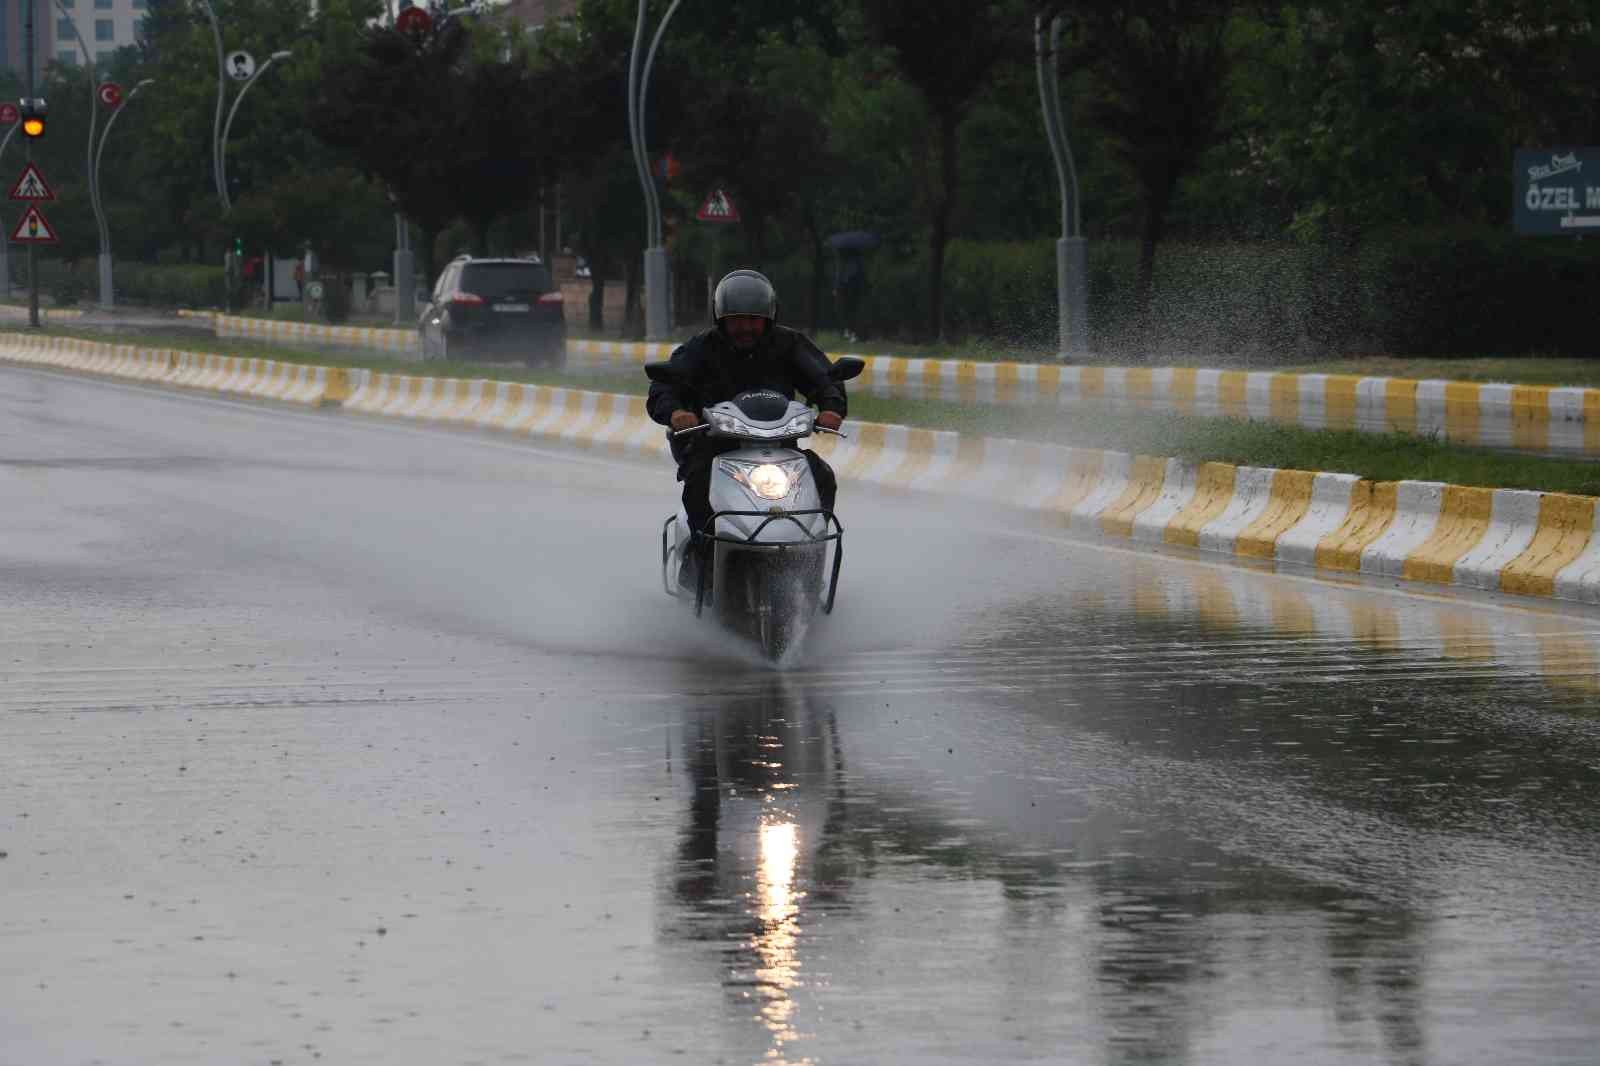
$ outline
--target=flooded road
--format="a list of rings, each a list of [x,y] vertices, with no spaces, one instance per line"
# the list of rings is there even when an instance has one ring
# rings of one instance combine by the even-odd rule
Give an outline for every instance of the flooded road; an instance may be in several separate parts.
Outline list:
[[[1425,598],[1060,542],[989,518],[841,490],[849,546],[839,607],[799,666],[778,674],[724,644],[660,593],[652,535],[674,500],[670,473],[483,437],[196,398],[26,371],[0,370],[0,1063],[994,1063],[1590,1063],[1600,1028],[1600,614],[1522,609],[1504,600]]]

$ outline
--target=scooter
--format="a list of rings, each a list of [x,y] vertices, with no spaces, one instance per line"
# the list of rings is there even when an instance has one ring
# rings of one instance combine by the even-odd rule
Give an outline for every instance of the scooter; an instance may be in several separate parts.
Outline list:
[[[696,436],[737,441],[745,446],[719,453],[713,462],[709,494],[712,516],[704,529],[692,530],[682,509],[663,522],[661,551],[663,584],[668,594],[693,605],[697,618],[709,606],[723,627],[754,640],[766,658],[776,663],[800,644],[814,619],[833,611],[842,559],[842,528],[833,512],[824,509],[798,441],[814,432],[834,432],[815,425],[815,410],[774,390],[758,389],[703,409],[702,424],[667,436],[680,439]],[[862,360],[843,356],[830,367],[830,377],[839,383],[858,376],[866,366]],[[644,367],[652,381],[674,382],[669,362],[657,362]],[[697,565],[704,555],[693,549],[710,542],[711,567]]]

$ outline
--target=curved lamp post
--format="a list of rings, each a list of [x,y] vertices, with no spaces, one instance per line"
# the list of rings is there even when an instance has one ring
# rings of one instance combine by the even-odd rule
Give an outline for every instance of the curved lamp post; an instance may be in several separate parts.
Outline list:
[[[209,0],[198,0],[209,20],[214,39],[217,61],[217,98],[214,116],[213,137],[213,172],[220,203],[227,212],[227,201],[221,172],[220,155],[222,113],[227,79],[222,38],[219,23]]]
[[[1057,243],[1058,356],[1062,361],[1080,358],[1088,352],[1087,311],[1088,307],[1086,242],[1083,236],[1077,171],[1060,105],[1059,59],[1063,21],[1059,14],[1051,18],[1047,48],[1043,14],[1035,17],[1034,30],[1036,71],[1044,123],[1057,174],[1061,200],[1062,234]]]
[[[262,64],[244,84],[229,111],[226,122],[222,128],[218,152],[218,182],[224,213],[231,212],[231,200],[226,191],[226,152],[227,142],[234,118],[244,97],[250,88],[276,61],[290,57],[293,52],[285,50],[272,53],[266,62]]]
[[[679,6],[679,0],[674,0],[656,30],[641,72],[640,51],[644,36],[647,0],[640,0],[630,60],[628,99],[629,132],[646,207],[647,219],[647,244],[643,264],[646,306],[646,335],[649,340],[665,340],[670,332],[670,307],[667,290],[670,274],[666,251],[660,244],[662,236],[660,210],[653,179],[649,172],[644,117],[649,75],[656,52],[669,21]]]
[[[69,26],[83,53],[90,91],[90,120],[86,153],[86,165],[91,205],[94,212],[100,239],[99,265],[100,279],[100,306],[110,308],[113,300],[110,278],[107,226],[99,194],[95,164],[96,154],[96,136],[99,107],[99,87],[96,80],[93,54],[78,28],[70,10],[64,5],[63,0],[53,0],[61,17]]]
[[[395,240],[392,262],[395,302],[393,323],[397,326],[410,326],[415,324],[415,259],[410,237],[410,226],[403,213],[396,211],[394,216]],[[477,13],[476,0],[464,6],[441,11],[437,17],[441,23],[460,15],[472,15]],[[386,0],[385,5],[389,25],[394,28],[400,11]]]
[[[108,223],[99,186],[100,165],[107,139],[118,117],[145,86],[153,83],[154,79],[143,79],[137,83],[112,113],[103,129],[93,159],[93,166],[91,170],[91,186],[95,200],[95,209],[99,225],[100,246],[99,273],[101,296],[100,304],[102,308],[112,309],[114,294],[113,264]]]
[[[11,290],[11,283],[9,265],[9,238],[5,233],[0,233],[0,297],[9,298]],[[4,152],[17,129],[21,124],[20,120],[9,128],[0,144],[0,160],[3,160]]]

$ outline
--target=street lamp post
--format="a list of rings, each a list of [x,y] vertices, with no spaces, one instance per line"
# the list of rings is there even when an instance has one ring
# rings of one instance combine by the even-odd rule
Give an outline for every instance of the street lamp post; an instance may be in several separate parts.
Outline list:
[[[68,24],[83,53],[90,91],[90,120],[86,153],[86,165],[91,205],[94,212],[100,238],[99,269],[100,307],[109,309],[113,304],[113,295],[109,265],[108,229],[99,194],[96,167],[96,134],[99,105],[99,88],[96,81],[93,55],[63,0],[54,0],[62,20]]]
[[[1062,236],[1057,240],[1058,358],[1068,360],[1086,355],[1088,348],[1087,315],[1087,262],[1086,239],[1082,236],[1081,207],[1076,170],[1060,106],[1059,59],[1062,17],[1057,15],[1051,19],[1048,53],[1046,49],[1043,14],[1035,17],[1034,33],[1037,77],[1044,123],[1058,177],[1061,198]]]
[[[111,114],[101,134],[94,157],[91,178],[91,187],[94,192],[96,212],[100,228],[99,280],[101,295],[100,307],[108,310],[113,307],[114,292],[112,255],[108,224],[99,190],[99,171],[105,145],[115,121],[143,87],[152,83],[155,79],[143,79],[134,86],[127,96]]]
[[[11,290],[11,282],[9,266],[9,237],[6,233],[0,232],[0,286],[0,295],[9,300]],[[20,121],[13,124],[0,141],[0,160],[2,160],[5,150],[17,129],[21,125]]]
[[[666,251],[662,244],[661,212],[653,177],[650,173],[645,135],[645,106],[647,102],[648,80],[656,52],[666,28],[682,0],[673,0],[654,34],[641,72],[640,48],[643,42],[647,0],[640,0],[630,61],[628,110],[631,141],[645,202],[647,218],[647,245],[643,259],[646,311],[646,335],[649,340],[666,340],[671,331],[669,293],[670,270]]]
[[[415,277],[416,273],[415,254],[411,245],[409,224],[402,212],[395,212],[395,247],[393,255],[393,283],[395,299],[394,326],[415,326]],[[474,15],[478,13],[476,0],[460,7],[439,9],[437,17],[441,24],[459,15]],[[400,12],[399,5],[384,1],[391,28],[396,26]]]
[[[244,97],[250,88],[276,61],[290,57],[293,52],[285,50],[272,53],[266,62],[262,64],[245,83],[236,97],[221,132],[218,154],[219,177],[218,182],[224,214],[231,212],[231,197],[227,195],[226,162],[226,147],[232,124]]]
[[[209,0],[198,0],[208,17],[213,35],[217,60],[217,99],[214,113],[213,136],[213,173],[220,204],[227,213],[227,199],[223,182],[221,160],[221,126],[227,79],[224,49],[219,23]]]

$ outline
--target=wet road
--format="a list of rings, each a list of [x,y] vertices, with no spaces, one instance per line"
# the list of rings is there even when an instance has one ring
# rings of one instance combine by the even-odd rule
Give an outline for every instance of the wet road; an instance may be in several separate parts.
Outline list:
[[[498,440],[0,368],[0,1063],[928,1063],[1594,1063],[1600,1028],[1600,616],[1415,597],[1067,544],[965,514],[843,491],[849,546],[841,604],[804,663],[779,675],[722,646],[659,592],[651,538],[673,490],[660,473]]]

